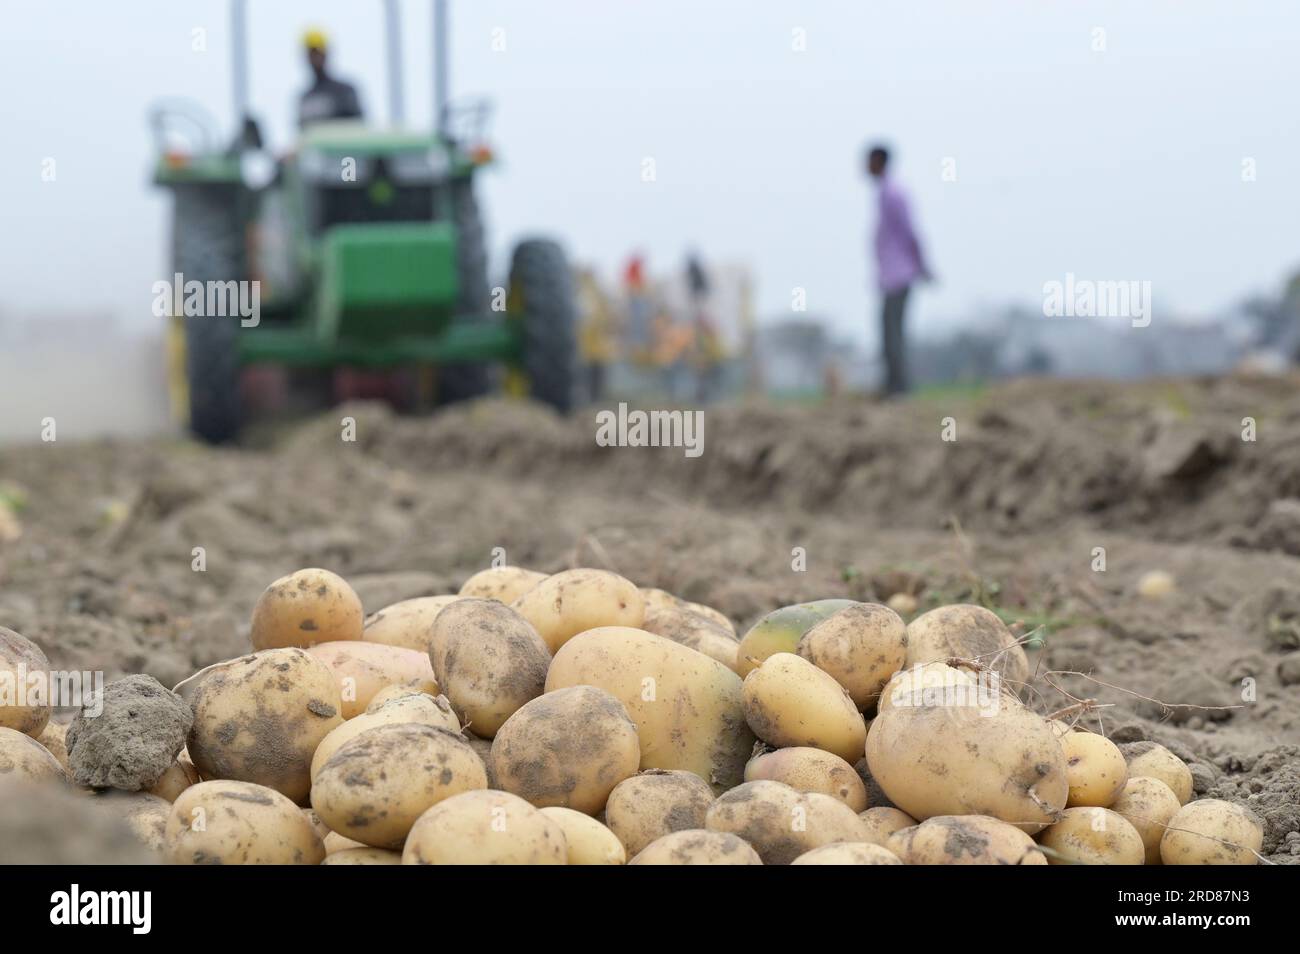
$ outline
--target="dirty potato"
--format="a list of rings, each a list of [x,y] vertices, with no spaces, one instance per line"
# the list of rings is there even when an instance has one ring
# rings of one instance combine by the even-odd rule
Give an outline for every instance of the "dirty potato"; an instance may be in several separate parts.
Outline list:
[[[623,865],[626,861],[626,853],[622,844],[610,829],[587,814],[568,808],[557,806],[549,806],[541,809],[542,813],[557,823],[564,832],[567,851],[567,865]]]
[[[310,788],[310,760],[321,739],[342,722],[339,687],[325,665],[306,651],[295,647],[263,651],[208,668],[193,687],[190,702],[195,715],[186,746],[194,765],[203,778],[251,782],[274,789],[296,802],[305,801]]]
[[[371,847],[400,849],[417,818],[430,807],[462,792],[486,788],[487,780],[482,762],[460,735],[444,728],[416,723],[392,723],[371,728],[348,741],[320,766],[311,786],[311,806],[333,831]]]
[[[392,699],[382,705],[368,707],[366,712],[340,724],[321,740],[314,753],[311,764],[311,775],[314,780],[321,766],[346,743],[366,731],[380,725],[407,723],[416,723],[444,728],[455,733],[460,734],[460,723],[444,696],[433,697],[423,693],[409,693]]]
[[[758,853],[742,838],[730,833],[696,829],[675,831],[660,837],[645,847],[630,861],[629,865],[653,865],[657,866],[678,865],[759,865],[764,864]]]
[[[362,846],[346,849],[329,854],[320,864],[325,865],[338,866],[343,865],[401,865],[401,852]]]
[[[880,806],[866,809],[858,814],[866,825],[869,833],[867,841],[885,847],[893,834],[903,829],[915,826],[919,823],[910,816],[895,807]]]
[[[706,817],[706,829],[735,834],[753,846],[765,864],[788,864],[801,855],[815,848],[838,842],[867,842],[867,828],[854,811],[836,799],[816,793],[802,793],[782,783],[770,781],[756,781],[745,783],[723,794],[711,806]]]
[[[649,769],[618,783],[611,792],[605,806],[605,823],[625,847],[628,857],[634,857],[653,841],[677,831],[704,828],[707,812],[714,798],[713,791],[701,777],[689,771],[656,769]]]
[[[283,577],[271,583],[259,598],[254,608],[250,636],[254,650],[289,647],[308,647],[318,643],[362,639],[363,613],[360,599],[345,579],[327,570],[308,567]]]
[[[35,738],[41,735],[51,716],[51,700],[49,696],[49,663],[44,653],[37,644],[14,631],[0,625],[0,728],[12,729]]]
[[[504,566],[485,569],[471,576],[462,586],[459,591],[460,597],[496,600],[506,604],[512,603],[533,587],[546,578],[546,574],[514,566]]]
[[[440,614],[433,627],[429,654],[438,683],[463,721],[481,738],[491,738],[518,709],[543,693],[551,656],[548,647],[531,624],[512,608],[494,599],[463,598]]]
[[[946,662],[953,657],[971,660],[994,670],[1009,683],[1008,688],[1014,689],[1028,678],[1029,669],[1026,654],[1003,621],[991,611],[978,605],[959,604],[939,607],[916,617],[907,626],[906,667],[929,662]]]
[[[842,842],[823,846],[800,855],[791,862],[792,865],[899,865],[904,864],[898,857],[884,847],[877,844],[866,842],[851,843]]]
[[[186,789],[171,806],[164,834],[164,853],[171,864],[318,864],[326,857],[323,843],[308,820],[296,805],[278,791],[249,782],[222,780],[203,782]]]
[[[1060,736],[1060,741],[1066,760],[1069,791],[1066,807],[1092,806],[1097,807],[1109,807],[1123,789],[1127,778],[1127,770],[1123,755],[1117,746],[1104,736],[1084,731],[1071,731]]]
[[[490,758],[493,778],[500,789],[518,795],[537,807],[564,806],[592,815],[602,810],[614,786],[637,773],[641,755],[638,729],[620,700],[607,691],[588,684],[551,691],[525,704],[507,720],[493,739]]]
[[[1160,846],[1167,825],[1181,807],[1175,794],[1163,781],[1149,777],[1136,777],[1128,780],[1118,798],[1108,807],[1131,823],[1143,840],[1147,865],[1161,865]]]
[[[32,782],[65,782],[67,777],[63,768],[51,753],[30,736],[7,727],[0,727],[0,778],[7,775]]]
[[[68,724],[54,721],[52,718],[36,738],[38,742],[50,752],[67,772],[69,768],[68,754],[66,740]]]
[[[1263,836],[1263,826],[1257,815],[1240,805],[1219,799],[1202,799],[1183,806],[1170,819],[1160,842],[1160,855],[1164,865],[1258,865]]]
[[[968,690],[975,691],[980,687],[976,677],[970,670],[954,668],[943,663],[931,662],[901,670],[893,675],[882,690],[877,707],[879,713],[897,704],[916,706],[949,704],[949,700]]]
[[[640,591],[644,599],[647,613],[652,609],[669,611],[674,610],[683,610],[705,618],[725,631],[733,640],[737,639],[734,625],[727,616],[715,608],[699,603],[686,600],[659,588],[641,587]]]
[[[1133,865],[1142,865],[1145,860],[1145,848],[1140,834],[1128,821],[1110,809],[1099,807],[1066,808],[1059,820],[1038,835],[1038,843],[1047,850],[1048,864]]]
[[[409,865],[566,865],[568,856],[564,830],[555,820],[517,796],[502,791],[481,790],[465,792],[438,803],[421,815],[412,828],[403,848],[402,863]]]
[[[1168,785],[1179,800],[1180,805],[1187,805],[1193,794],[1193,779],[1190,769],[1184,762],[1163,746],[1148,740],[1122,744],[1120,750],[1127,764],[1128,778],[1145,777],[1156,778]]]
[[[579,633],[599,627],[641,627],[645,612],[644,599],[636,586],[625,578],[605,570],[581,568],[563,571],[542,580],[515,601],[514,607],[538,632],[553,655],[569,640]]]
[[[834,753],[851,764],[862,756],[866,738],[866,727],[863,717],[845,689],[830,675],[799,656],[789,653],[777,653],[769,657],[746,677],[743,686],[743,702],[746,721],[757,737],[775,747],[808,746]]]
[[[859,710],[866,710],[875,704],[885,683],[904,666],[907,649],[907,627],[901,617],[889,607],[870,603],[855,603],[836,612],[810,628],[798,642],[797,654],[833,677],[848,693]]]
[[[160,797],[142,792],[128,792],[109,789],[96,796],[96,803],[106,811],[123,820],[141,843],[152,850],[162,853],[165,849],[167,822],[171,814],[172,802]]]
[[[158,796],[169,802],[174,802],[181,792],[187,788],[201,781],[198,771],[183,750],[154,785],[148,790],[150,794]]]
[[[709,656],[736,672],[739,643],[731,634],[712,620],[682,607],[665,608],[652,607],[647,609],[642,627],[646,631],[659,635]]]
[[[375,694],[384,688],[395,685],[409,687],[435,696],[440,693],[427,652],[357,640],[351,641],[321,643],[307,650],[313,657],[324,663],[336,681],[341,701],[343,719],[350,719],[364,711]]]
[[[826,599],[782,607],[767,614],[750,628],[741,640],[738,653],[737,672],[743,677],[775,653],[797,653],[798,644],[808,630],[834,613],[853,605],[855,601],[844,599]]]
[[[434,621],[442,609],[461,598],[455,595],[441,595],[408,599],[387,606],[366,618],[360,640],[427,652]]]
[[[796,746],[769,751],[755,756],[746,766],[744,781],[767,780],[782,782],[802,792],[817,792],[840,800],[855,812],[860,813],[867,809],[868,799],[865,785],[852,765],[833,753],[810,747]]]
[[[887,847],[908,865],[1043,865],[1048,862],[1031,837],[1014,826],[987,816],[969,815],[965,816],[935,816],[914,827],[899,829],[887,841]]]

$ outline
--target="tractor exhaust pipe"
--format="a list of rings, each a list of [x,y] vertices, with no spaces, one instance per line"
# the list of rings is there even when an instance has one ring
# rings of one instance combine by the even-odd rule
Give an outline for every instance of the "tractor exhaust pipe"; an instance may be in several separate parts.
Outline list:
[[[440,134],[446,134],[447,108],[450,93],[449,88],[449,61],[447,33],[448,27],[448,7],[447,0],[434,0],[433,16],[434,116],[434,129]]]
[[[231,9],[232,98],[235,112],[237,129],[242,129],[244,123],[249,114],[247,52],[246,9],[245,0],[232,0]]]
[[[391,126],[401,126],[404,122],[404,98],[399,0],[385,0],[386,43],[388,67],[389,116]]]

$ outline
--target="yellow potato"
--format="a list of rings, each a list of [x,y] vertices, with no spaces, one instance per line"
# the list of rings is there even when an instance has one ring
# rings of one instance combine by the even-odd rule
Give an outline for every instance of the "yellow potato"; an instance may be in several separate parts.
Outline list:
[[[183,791],[172,805],[164,835],[166,857],[171,864],[317,864],[325,858],[324,846],[309,820],[288,798],[273,789],[247,782],[222,780],[202,782]]]
[[[1120,749],[1126,761],[1128,778],[1149,777],[1158,779],[1170,787],[1182,805],[1188,804],[1193,794],[1193,781],[1190,769],[1184,762],[1163,746],[1148,740],[1123,744]]]
[[[517,796],[502,791],[482,790],[462,793],[433,806],[418,819],[404,844],[402,864],[447,865],[567,865],[567,844],[563,829],[555,820]]]
[[[194,719],[186,747],[196,769],[203,778],[254,782],[274,789],[294,801],[305,801],[310,788],[310,759],[320,741],[341,722],[339,689],[327,667],[303,649],[285,648],[262,651],[206,669],[191,690]]]
[[[887,607],[870,603],[855,603],[836,612],[810,628],[800,640],[797,649],[798,655],[830,675],[846,690],[859,710],[865,710],[874,705],[887,681],[904,666],[908,643],[906,624],[898,614]]]
[[[14,631],[0,625],[0,728],[8,728],[36,738],[40,736],[50,718],[51,706],[49,679],[49,663],[44,653],[37,644]]]
[[[623,865],[626,861],[626,853],[622,844],[612,831],[590,816],[575,810],[558,806],[549,806],[541,809],[542,813],[557,823],[564,832],[567,851],[567,865]]]
[[[302,808],[301,811],[319,837],[323,840],[331,833],[328,827],[311,808]]]
[[[1010,684],[1007,688],[1014,689],[1027,680],[1029,671],[1027,656],[1006,625],[996,614],[978,605],[960,604],[935,608],[913,619],[907,626],[906,668],[929,662],[946,662],[953,657],[970,660],[995,670]]]
[[[55,721],[51,719],[37,737],[37,741],[49,751],[59,762],[66,772],[69,770],[66,736],[69,724]]]
[[[968,670],[954,668],[942,663],[932,662],[900,670],[886,683],[878,700],[878,714],[897,704],[914,706],[951,704],[970,692],[979,690],[979,682],[975,674]]]
[[[547,676],[546,692],[578,685],[592,685],[606,690],[621,702],[637,726],[641,752],[640,768],[685,769],[702,777],[719,792],[739,783],[755,739],[744,722],[741,679],[733,672],[715,660],[653,634],[626,627],[602,627],[579,634],[563,646],[553,660]]]
[[[454,594],[407,599],[383,608],[365,619],[361,640],[427,652],[434,621],[442,609],[461,598]]]
[[[903,829],[916,826],[918,822],[910,816],[896,808],[881,806],[868,809],[859,813],[859,816],[867,826],[869,834],[866,840],[871,843],[886,847],[889,839],[893,834]]]
[[[865,785],[852,765],[832,753],[809,747],[796,746],[767,752],[754,756],[746,766],[745,781],[768,780],[782,782],[801,792],[817,792],[838,799],[854,811],[861,813],[867,808],[868,798]]]
[[[366,707],[365,712],[372,712],[391,701],[413,695],[426,697],[433,700],[439,697],[424,690],[405,685],[390,685],[381,689],[372,696]]]
[[[427,652],[357,640],[351,641],[322,643],[308,649],[312,656],[326,665],[336,681],[341,700],[343,719],[350,719],[364,711],[375,694],[384,688],[394,685],[406,686],[436,696],[440,692]]]
[[[727,616],[714,608],[700,603],[685,600],[662,589],[647,587],[641,587],[640,591],[645,602],[647,613],[653,609],[665,611],[682,610],[704,617],[721,628],[735,640],[736,634],[734,625]]]
[[[630,861],[629,865],[759,865],[764,864],[756,851],[741,838],[731,833],[694,829],[687,829],[666,834],[649,844]]]
[[[850,696],[834,678],[799,656],[789,653],[777,653],[769,657],[746,677],[743,686],[743,702],[746,721],[757,737],[775,747],[810,746],[834,753],[851,764],[863,755],[866,736],[865,721]]]
[[[444,696],[433,697],[423,693],[408,693],[377,707],[369,707],[366,712],[339,725],[321,740],[314,753],[311,764],[311,777],[315,779],[320,769],[330,757],[345,744],[364,732],[379,725],[410,723],[417,723],[446,729],[456,734],[460,734],[460,723]]]
[[[258,600],[253,612],[250,636],[254,650],[289,647],[308,647],[319,643],[362,639],[363,615],[361,601],[350,585],[341,577],[329,571],[317,568],[306,568],[283,577],[270,584]]]
[[[1164,865],[1258,865],[1263,836],[1263,824],[1253,812],[1235,803],[1216,799],[1201,799],[1181,807],[1169,821],[1160,843],[1160,855]]]
[[[327,856],[347,850],[370,847],[358,841],[348,838],[335,832],[331,831],[322,837]]]
[[[745,783],[723,794],[711,806],[706,817],[707,830],[735,834],[750,844],[766,864],[787,864],[808,851],[831,843],[868,841],[867,827],[855,813],[840,801],[817,793],[802,793],[782,783],[770,781],[756,781]]]
[[[1038,843],[1047,850],[1048,864],[1141,865],[1145,862],[1145,849],[1141,835],[1128,821],[1110,809],[1099,807],[1066,808],[1059,820],[1038,835]]]
[[[1142,839],[1145,850],[1145,862],[1148,866],[1161,864],[1160,845],[1167,826],[1180,807],[1177,797],[1165,783],[1150,777],[1137,777],[1128,780],[1119,796],[1109,807],[1132,825]]]
[[[201,781],[199,773],[183,750],[178,757],[149,790],[150,794],[158,796],[171,803],[187,788]]]
[[[659,635],[709,656],[736,672],[739,643],[729,632],[710,619],[680,607],[668,608],[653,607],[647,609],[642,627],[646,631]]]
[[[331,830],[372,847],[400,849],[417,818],[433,805],[463,792],[486,788],[487,780],[482,762],[460,735],[443,728],[416,723],[392,723],[371,728],[348,741],[320,766],[311,786],[311,805]]]
[[[854,601],[843,599],[828,599],[782,607],[767,614],[749,629],[741,640],[738,653],[737,672],[743,677],[775,653],[797,653],[797,647],[804,634],[816,624],[839,610],[854,605]]]
[[[324,865],[401,865],[401,852],[363,846],[346,849],[329,854],[320,864]]]
[[[1048,863],[1030,836],[1014,826],[987,816],[967,815],[963,816],[935,816],[915,826],[898,830],[887,840],[887,847],[908,865],[1043,865]]]
[[[635,585],[621,576],[608,571],[582,568],[563,571],[540,581],[515,601],[514,607],[538,632],[552,653],[556,653],[568,640],[579,633],[599,627],[640,627],[644,619],[645,609],[644,599]]]
[[[1059,738],[1066,760],[1069,791],[1066,807],[1092,806],[1097,807],[1109,807],[1123,789],[1127,778],[1127,770],[1123,755],[1115,744],[1101,735],[1082,731],[1067,733]]]
[[[629,858],[637,855],[652,842],[676,831],[704,828],[708,809],[714,798],[713,791],[705,780],[692,772],[677,770],[649,769],[620,782],[611,792],[605,806],[605,823],[622,843]]]
[[[494,599],[507,604],[512,603],[534,586],[546,578],[546,574],[514,566],[491,567],[478,572],[465,581],[458,594],[462,597],[485,599]]]
[[[881,845],[865,842],[853,843],[843,842],[823,846],[805,853],[792,861],[791,865],[900,865],[904,863],[895,855]]]
[[[95,796],[96,803],[112,814],[123,820],[139,841],[151,850],[161,853],[165,851],[167,822],[171,813],[172,803],[164,798],[142,792],[128,792],[109,789]]]

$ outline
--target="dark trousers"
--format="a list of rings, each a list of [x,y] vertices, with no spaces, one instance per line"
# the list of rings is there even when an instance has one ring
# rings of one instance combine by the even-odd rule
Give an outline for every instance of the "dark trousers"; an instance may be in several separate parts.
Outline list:
[[[890,395],[904,394],[908,389],[904,334],[904,316],[909,287],[905,287],[898,290],[886,293],[883,298],[881,317],[882,337],[882,356],[885,367],[885,394]]]

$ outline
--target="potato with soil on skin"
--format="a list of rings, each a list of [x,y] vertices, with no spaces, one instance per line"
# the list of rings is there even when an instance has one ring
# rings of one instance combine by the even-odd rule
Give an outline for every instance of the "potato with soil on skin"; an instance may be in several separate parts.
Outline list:
[[[529,590],[546,578],[546,574],[516,566],[491,567],[476,573],[466,580],[459,590],[460,597],[496,600],[506,604],[511,604]]]
[[[515,601],[513,607],[538,632],[553,655],[569,640],[579,633],[600,627],[641,627],[645,613],[644,599],[635,585],[617,574],[599,569],[580,568],[560,572],[539,582]]]
[[[461,718],[480,737],[491,738],[513,714],[525,704],[543,694],[551,656],[545,642],[529,622],[509,606],[495,600],[464,598],[442,612],[433,627],[428,653],[438,683]]]
[[[312,825],[296,805],[278,791],[248,782],[220,780],[204,782],[186,789],[172,805],[165,831],[165,855],[171,864],[319,864],[325,857],[324,846]]]
[[[493,778],[500,789],[523,798],[536,807],[563,806],[593,815],[602,810],[614,786],[637,773],[640,761],[640,744],[637,728],[621,702],[608,691],[586,684],[552,691],[525,704],[507,720],[493,739],[490,758]]]
[[[371,847],[400,849],[417,818],[433,805],[463,792],[486,788],[486,773],[479,758],[457,732],[418,723],[394,723],[371,728],[343,744],[319,769],[311,786],[311,806],[333,831]]]
[[[743,686],[743,702],[746,721],[756,736],[775,747],[808,746],[834,753],[851,764],[862,756],[866,739],[866,726],[862,715],[845,689],[830,675],[799,656],[789,653],[778,653],[769,657],[746,677]]]
[[[388,606],[365,618],[361,639],[363,641],[427,652],[434,620],[445,607],[462,598],[453,594],[407,599]]]
[[[714,608],[703,604],[686,600],[662,589],[650,587],[641,587],[640,591],[644,599],[647,612],[653,609],[669,611],[674,610],[683,610],[704,618],[721,628],[734,640],[738,641],[733,623],[727,616]]]
[[[66,742],[67,724],[50,720],[35,739],[52,754],[64,769],[68,772],[68,756]]]
[[[719,793],[739,783],[755,740],[744,720],[741,678],[716,660],[648,632],[626,627],[601,627],[573,637],[556,655],[547,674],[546,692],[581,685],[597,686],[617,697],[638,727],[641,768],[681,769],[696,773]]]
[[[1059,740],[1066,758],[1068,787],[1067,807],[1109,807],[1124,788],[1127,777],[1127,768],[1122,754],[1116,745],[1104,736],[1084,731],[1062,734]]]
[[[863,842],[869,840],[867,827],[853,810],[834,798],[816,793],[802,793],[782,783],[770,781],[746,782],[722,795],[711,805],[706,817],[707,830],[736,834],[753,846],[766,865],[787,864],[812,849],[839,842]]]
[[[798,642],[797,654],[832,676],[847,691],[860,711],[875,705],[883,687],[904,664],[907,650],[907,627],[901,617],[888,607],[870,603],[856,603],[838,611],[810,628]]]
[[[1148,740],[1123,744],[1119,747],[1127,764],[1128,778],[1143,777],[1155,778],[1165,783],[1174,793],[1182,806],[1188,804],[1193,794],[1193,779],[1190,769],[1184,762],[1163,746]]]
[[[652,865],[657,866],[680,865],[762,865],[763,861],[755,850],[742,838],[730,833],[697,829],[679,830],[663,836],[648,845],[629,861],[629,865]]]
[[[563,829],[555,820],[517,796],[497,790],[481,790],[462,793],[438,803],[421,815],[406,838],[401,863],[410,865],[567,865],[567,844]]]
[[[1076,807],[1066,809],[1058,821],[1038,835],[1038,843],[1047,850],[1048,864],[1141,865],[1145,862],[1145,847],[1141,836],[1131,823],[1110,809],[1101,807]]]
[[[679,607],[669,608],[653,607],[647,609],[642,627],[645,631],[659,635],[711,657],[722,663],[737,672],[737,656],[739,645],[736,639],[720,626],[708,618]]]
[[[318,568],[305,568],[276,580],[260,596],[253,611],[250,636],[254,650],[290,647],[305,648],[319,643],[362,639],[363,613],[360,599],[346,580],[330,571]]]
[[[401,865],[401,853],[397,851],[367,847],[363,847],[349,848],[328,855],[320,864],[333,866],[348,865]]]
[[[1164,865],[1258,865],[1263,838],[1263,825],[1257,815],[1240,805],[1220,799],[1201,799],[1181,807],[1169,821],[1160,843],[1160,857]]]
[[[310,769],[312,756],[321,740],[342,722],[338,686],[328,668],[304,649],[288,648],[263,651],[209,668],[192,687],[191,704],[195,716],[186,745],[193,764],[203,778],[250,782],[273,788],[295,802],[305,802],[311,786]]]
[[[169,802],[174,802],[181,792],[202,780],[198,772],[183,750],[154,785],[148,790],[150,794],[158,796]]]
[[[1014,691],[1028,679],[1029,669],[1026,654],[1004,622],[993,612],[978,605],[958,604],[939,607],[916,617],[907,626],[908,645],[905,665],[909,668],[918,664],[930,662],[946,662],[953,657],[971,660],[998,672],[1008,684],[1006,688]]]
[[[875,843],[863,842],[852,843],[844,842],[824,846],[805,853],[790,863],[794,865],[831,865],[835,866],[854,865],[900,865],[904,863],[889,850]]]
[[[713,791],[705,780],[691,771],[648,769],[619,783],[611,792],[605,807],[605,823],[622,843],[629,857],[635,856],[653,841],[677,831],[704,828],[708,809],[714,799]]]
[[[366,712],[342,723],[321,740],[313,755],[311,765],[311,776],[314,780],[323,764],[345,744],[362,733],[379,725],[415,723],[444,728],[455,733],[460,734],[460,723],[444,696],[433,697],[423,693],[408,693],[377,707],[368,707]]]
[[[564,832],[567,852],[567,865],[621,865],[626,863],[626,852],[622,844],[610,829],[592,817],[576,810],[558,806],[549,806],[541,809],[542,813],[557,823]]]
[[[363,713],[376,693],[390,686],[403,686],[437,696],[440,692],[427,652],[357,640],[353,641],[321,643],[306,650],[315,658],[325,664],[337,683],[344,720]]]
[[[886,847],[909,865],[1044,865],[1048,862],[1031,837],[1014,826],[988,816],[969,815],[965,816],[935,816],[914,827],[899,829],[886,841]]]
[[[1032,835],[1054,821],[1066,803],[1068,791],[1065,756],[1047,720],[1007,698],[998,697],[994,706],[962,705],[895,705],[880,713],[873,722],[866,744],[867,764],[872,775],[893,805],[921,821],[939,815],[987,815],[1013,824]]]
[[[14,631],[0,625],[0,728],[12,729],[35,738],[41,735],[50,719],[51,701],[49,694],[49,663],[44,653],[36,643]]]
[[[866,824],[869,833],[867,840],[871,843],[886,847],[891,836],[900,830],[916,826],[918,822],[910,816],[896,808],[882,806],[867,809],[859,813],[859,817]]]
[[[932,662],[901,670],[892,676],[883,688],[877,704],[878,714],[898,704],[914,706],[944,704],[959,698],[963,693],[978,692],[981,686],[973,671],[951,667],[944,663]]]
[[[859,814],[867,809],[868,799],[866,787],[852,765],[833,753],[810,747],[796,746],[768,751],[755,756],[746,766],[744,781],[768,780],[782,782],[802,792],[817,792],[837,799]]]
[[[737,660],[737,672],[743,677],[775,653],[797,653],[798,645],[805,633],[815,625],[837,612],[855,604],[851,599],[826,599],[782,607],[767,614],[750,628],[741,640]]]
[[[1181,807],[1175,794],[1164,782],[1149,776],[1128,779],[1121,793],[1109,807],[1132,824],[1142,838],[1145,850],[1145,863],[1149,865],[1161,865],[1160,845],[1167,825]]]
[[[34,783],[65,783],[67,779],[64,769],[50,752],[29,735],[7,727],[0,727],[0,777],[7,776]]]
[[[171,814],[172,802],[161,797],[141,792],[128,792],[109,789],[95,797],[95,802],[105,810],[124,821],[143,845],[160,853],[165,850],[167,822]]]
[[[361,842],[351,839],[332,831],[328,831],[323,837],[323,843],[327,856],[342,851],[359,848],[370,848]]]

